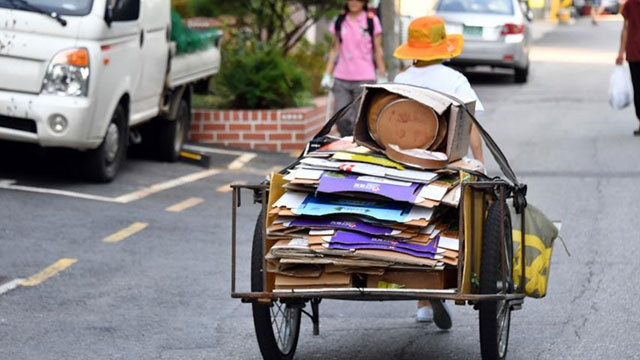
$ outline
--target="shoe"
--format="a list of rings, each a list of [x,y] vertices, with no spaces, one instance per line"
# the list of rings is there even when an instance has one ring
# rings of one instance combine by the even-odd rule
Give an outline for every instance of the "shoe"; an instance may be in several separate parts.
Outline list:
[[[444,301],[436,300],[432,300],[431,302],[433,310],[433,320],[436,325],[441,329],[446,330],[450,329],[452,327],[452,323],[450,310],[448,304]]]
[[[640,136],[640,128],[635,130],[634,129],[633,135],[636,136]]]
[[[430,306],[425,306],[423,307],[418,308],[416,315],[416,321],[419,322],[432,322],[433,320],[433,310]]]

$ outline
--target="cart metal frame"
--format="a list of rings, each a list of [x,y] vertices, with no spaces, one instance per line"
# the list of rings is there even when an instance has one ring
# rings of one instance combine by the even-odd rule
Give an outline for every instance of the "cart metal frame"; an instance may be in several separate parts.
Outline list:
[[[464,216],[460,210],[459,242],[460,246],[457,269],[458,273],[457,289],[393,289],[347,288],[299,289],[284,290],[239,292],[236,290],[237,250],[237,209],[242,205],[241,190],[251,190],[253,194],[253,202],[262,204],[261,214],[266,218],[269,186],[267,182],[256,185],[233,185],[231,247],[231,298],[240,298],[243,303],[250,303],[273,306],[278,303],[302,309],[308,301],[311,306],[311,313],[301,309],[301,312],[309,316],[313,323],[313,335],[319,335],[319,304],[322,299],[331,299],[365,301],[422,300],[452,300],[458,305],[473,305],[476,310],[485,302],[503,303],[503,308],[507,309],[506,334],[498,334],[499,338],[507,336],[504,345],[498,338],[499,346],[498,355],[487,355],[483,347],[483,360],[494,359],[505,359],[510,321],[510,312],[521,308],[525,295],[522,288],[518,287],[510,274],[512,268],[505,247],[505,241],[500,241],[500,266],[498,292],[491,294],[479,294],[479,286],[472,285],[472,293],[461,293],[465,251]],[[473,191],[481,191],[484,195],[480,204],[472,197],[472,209],[480,205],[485,217],[488,206],[487,197],[499,202],[500,219],[509,214],[505,204],[507,198],[513,195],[513,187],[499,178],[488,181],[480,181],[464,183],[463,187],[471,187]],[[473,263],[474,254],[481,254],[482,249],[476,248],[479,241],[470,241],[472,262],[472,269],[480,264]],[[267,359],[292,359],[297,343],[297,332],[290,356],[280,356],[262,355]],[[265,254],[266,242],[266,226],[263,226],[260,254]],[[522,265],[522,272],[519,284],[523,284],[524,272],[525,246],[520,246]],[[505,226],[500,226],[500,240],[512,235],[506,233]],[[262,285],[267,284],[267,272],[262,270]],[[266,269],[266,261],[263,256],[262,269]],[[299,319],[294,331],[299,332]],[[478,221],[475,216],[470,216],[472,222]],[[483,234],[470,234],[475,238]],[[458,208],[462,209],[463,198]],[[471,229],[475,229],[475,224],[471,224]],[[261,340],[256,327],[259,342]],[[483,341],[481,329],[481,346]],[[277,335],[275,341],[280,342]]]

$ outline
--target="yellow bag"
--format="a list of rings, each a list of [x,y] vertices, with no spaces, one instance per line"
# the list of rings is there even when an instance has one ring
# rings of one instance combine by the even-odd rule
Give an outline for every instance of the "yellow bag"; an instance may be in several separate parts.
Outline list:
[[[524,238],[525,246],[525,271],[524,292],[527,296],[535,298],[541,298],[546,295],[553,244],[558,235],[558,229],[541,211],[530,204],[524,208],[525,234]],[[512,203],[509,203],[512,223],[512,236],[514,249],[513,270],[513,275],[515,285],[520,286],[522,274],[522,253],[520,249],[522,238],[522,214],[517,214]]]

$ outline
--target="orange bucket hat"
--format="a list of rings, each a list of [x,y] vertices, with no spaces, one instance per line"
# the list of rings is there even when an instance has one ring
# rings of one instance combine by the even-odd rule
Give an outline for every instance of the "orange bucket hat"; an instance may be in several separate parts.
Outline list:
[[[428,61],[440,59],[448,59],[458,56],[462,51],[464,40],[462,35],[456,34],[447,35],[445,30],[444,21],[440,18],[436,16],[425,16],[415,19],[410,23],[408,31],[408,41],[395,49],[393,56],[399,59],[407,59]]]

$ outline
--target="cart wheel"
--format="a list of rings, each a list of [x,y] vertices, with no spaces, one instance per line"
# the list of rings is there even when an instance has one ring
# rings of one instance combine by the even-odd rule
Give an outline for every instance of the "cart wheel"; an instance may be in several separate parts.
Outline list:
[[[513,289],[512,260],[513,256],[512,233],[511,221],[508,209],[503,201],[495,201],[490,207],[485,221],[484,228],[480,274],[480,294],[510,293]],[[479,306],[479,319],[481,352],[483,360],[501,360],[506,358],[509,336],[511,307],[507,301],[480,301]],[[502,272],[503,266],[501,252],[501,242],[506,250],[506,281],[503,282]],[[503,204],[504,214],[499,213]]]
[[[261,353],[264,360],[289,360],[293,359],[299,337],[301,314],[301,304],[290,304],[276,300],[268,304],[264,304],[256,302],[252,303],[253,316],[256,335]],[[251,266],[251,292],[259,292],[263,291],[263,234],[264,220],[261,212],[258,218],[254,232]]]

